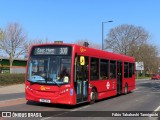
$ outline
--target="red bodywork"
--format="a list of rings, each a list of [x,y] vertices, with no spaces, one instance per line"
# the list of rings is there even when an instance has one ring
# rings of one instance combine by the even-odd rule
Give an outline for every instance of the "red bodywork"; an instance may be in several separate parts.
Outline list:
[[[60,87],[60,88],[57,86],[40,85],[35,84],[31,85],[27,80],[26,82],[26,86],[25,90],[26,94],[26,99],[28,100],[40,102],[40,99],[45,99],[50,100],[50,104],[51,103],[66,104],[71,105],[73,104],[73,105],[77,102],[73,99],[74,97],[70,95],[70,89],[73,89],[69,86],[71,85],[64,86],[66,85]]]
[[[75,57],[76,55],[87,56],[88,56],[90,60],[90,57],[93,57],[101,59],[106,59],[110,60],[121,61],[122,63],[122,71],[124,71],[124,62],[129,62],[134,64],[135,60],[134,58],[123,55],[113,53],[95,49],[77,45],[71,44],[62,44],[62,46],[65,45],[72,46],[72,57],[71,70],[71,74],[70,83],[66,85],[63,85],[59,87],[58,86],[46,85],[33,84],[33,85],[29,82],[27,80],[27,74],[26,75],[25,87],[26,99],[35,101],[40,102],[40,99],[46,99],[50,100],[50,103],[66,104],[73,105],[77,104],[76,97],[76,92],[74,86],[74,67]],[[98,93],[98,99],[102,99],[108,97],[114,96],[117,95],[117,79],[98,80],[94,81],[90,81],[90,73],[89,71],[88,82],[88,103],[90,100],[90,95],[92,88],[96,88],[96,89]],[[124,78],[124,72],[122,72],[122,93],[126,92],[125,91],[125,86],[127,83],[128,87],[128,92],[129,92],[134,89],[135,89],[135,74],[130,78]],[[46,44],[42,45],[34,45],[37,46],[43,46],[52,45],[50,44]],[[107,90],[107,84],[109,84],[109,88]],[[54,45],[60,45],[58,44],[51,44]],[[27,67],[27,72],[28,74],[28,69]],[[90,67],[87,68],[90,69]]]

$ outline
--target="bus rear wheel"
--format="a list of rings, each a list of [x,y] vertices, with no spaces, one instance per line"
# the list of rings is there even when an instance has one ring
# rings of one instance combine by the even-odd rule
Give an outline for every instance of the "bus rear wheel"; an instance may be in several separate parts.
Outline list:
[[[92,92],[90,94],[90,104],[94,104],[95,103],[97,94],[95,89],[92,89]]]
[[[126,83],[124,92],[125,96],[128,92],[128,85]]]

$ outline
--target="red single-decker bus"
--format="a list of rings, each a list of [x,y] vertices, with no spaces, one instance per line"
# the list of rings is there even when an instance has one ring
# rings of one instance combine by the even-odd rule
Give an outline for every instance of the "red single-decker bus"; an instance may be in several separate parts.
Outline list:
[[[87,102],[93,103],[97,100],[113,96],[120,94],[125,94],[135,89],[135,58],[127,56],[104,51],[82,46],[77,45],[73,44],[53,44],[45,44],[33,45],[31,49],[29,54],[27,66],[27,70],[25,84],[25,89],[26,99],[30,101],[35,101],[40,102],[62,104],[75,105],[80,103]]]

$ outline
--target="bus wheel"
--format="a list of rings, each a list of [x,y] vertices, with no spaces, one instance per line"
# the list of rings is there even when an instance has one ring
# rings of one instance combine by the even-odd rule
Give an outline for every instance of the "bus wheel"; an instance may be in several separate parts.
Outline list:
[[[92,89],[92,91],[90,95],[90,104],[94,104],[96,100],[96,94],[97,94],[95,89]]]
[[[125,96],[128,92],[128,85],[126,83],[124,92]]]

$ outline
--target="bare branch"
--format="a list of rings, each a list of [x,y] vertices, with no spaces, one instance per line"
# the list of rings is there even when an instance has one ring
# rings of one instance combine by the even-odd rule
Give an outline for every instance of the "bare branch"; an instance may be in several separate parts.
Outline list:
[[[3,35],[4,35],[0,42],[1,49],[7,54],[10,59],[10,66],[12,66],[13,61],[15,57],[17,57],[23,54],[25,50],[24,47],[23,47],[26,41],[26,38],[27,36],[23,31],[22,27],[17,23],[10,23],[3,31]]]

